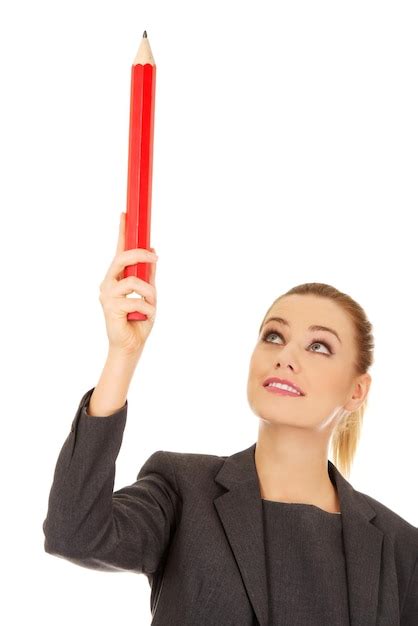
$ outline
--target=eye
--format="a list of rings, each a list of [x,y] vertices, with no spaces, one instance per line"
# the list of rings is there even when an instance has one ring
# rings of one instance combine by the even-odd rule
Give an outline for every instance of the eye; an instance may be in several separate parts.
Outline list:
[[[326,347],[329,353],[330,354],[327,354],[323,352],[319,352],[316,350],[313,352],[317,352],[320,354],[324,354],[325,356],[329,356],[333,354],[333,352],[331,348],[327,342],[320,340],[314,339],[312,343],[309,345],[316,345],[314,344],[322,345]],[[281,333],[274,330],[267,330],[264,334],[262,338],[262,340],[266,342],[266,343],[270,343],[271,342],[266,339],[270,335],[275,335],[279,336],[282,340],[284,340],[283,336]]]

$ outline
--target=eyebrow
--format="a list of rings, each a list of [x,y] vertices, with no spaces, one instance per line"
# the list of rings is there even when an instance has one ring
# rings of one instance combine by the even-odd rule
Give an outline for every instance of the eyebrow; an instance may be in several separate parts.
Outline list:
[[[337,332],[333,329],[325,326],[319,325],[311,325],[307,330],[314,331],[326,331],[331,333],[336,336],[340,343],[343,344]],[[279,317],[270,317],[264,322],[260,328],[260,332],[263,327],[270,321],[275,321],[283,324],[287,326],[290,326],[289,322],[283,318]]]

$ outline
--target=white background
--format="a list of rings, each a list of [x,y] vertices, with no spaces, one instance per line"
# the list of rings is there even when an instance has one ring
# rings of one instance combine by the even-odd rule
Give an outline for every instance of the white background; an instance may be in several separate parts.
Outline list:
[[[9,3],[1,12],[1,160],[2,350],[3,464],[2,569],[8,580],[1,607],[9,624],[137,625],[150,623],[149,584],[144,575],[90,571],[44,553],[42,527],[55,464],[83,393],[97,383],[107,352],[107,337],[98,287],[114,255],[120,212],[126,210],[127,167],[131,64],[146,28],[157,66],[151,244],[160,256],[157,268],[158,309],[156,321],[128,392],[128,419],[117,464],[115,490],[132,483],[146,458],[157,449],[228,455],[250,446],[257,438],[258,420],[247,404],[246,390],[249,362],[262,318],[274,299],[294,285],[313,281],[329,283],[354,297],[365,309],[374,327],[376,346],[371,388],[362,437],[350,478],[352,486],[382,502],[412,524],[418,525],[416,438],[417,434],[417,236],[418,96],[416,79],[418,56],[418,10],[415,2],[174,2],[45,1]]]

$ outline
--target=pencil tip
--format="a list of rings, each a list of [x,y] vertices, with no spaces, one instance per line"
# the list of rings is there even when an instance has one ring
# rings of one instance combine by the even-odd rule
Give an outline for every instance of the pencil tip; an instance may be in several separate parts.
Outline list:
[[[143,37],[146,38],[147,38],[147,34],[146,30],[144,30]]]

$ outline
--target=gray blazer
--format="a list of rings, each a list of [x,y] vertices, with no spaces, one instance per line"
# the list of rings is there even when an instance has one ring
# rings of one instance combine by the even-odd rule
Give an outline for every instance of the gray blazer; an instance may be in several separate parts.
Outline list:
[[[43,527],[46,552],[84,567],[111,572],[128,571],[146,574],[151,588],[152,626],[268,626],[268,604],[261,496],[254,458],[256,444],[229,456],[175,452],[158,450],[146,460],[133,484],[114,491],[115,463],[121,446],[129,403],[108,417],[88,416],[85,408],[95,387],[83,396],[57,461]],[[351,626],[418,626],[418,529],[378,501],[354,489],[329,460],[329,472],[334,477],[340,501],[346,562]]]

